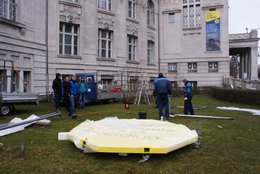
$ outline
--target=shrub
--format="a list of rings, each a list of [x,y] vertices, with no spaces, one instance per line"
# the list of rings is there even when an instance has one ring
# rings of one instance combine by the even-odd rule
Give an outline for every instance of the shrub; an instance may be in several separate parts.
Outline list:
[[[217,98],[225,101],[234,102],[251,104],[255,104],[260,105],[260,90],[239,89],[235,89],[216,87],[212,87],[211,90],[212,91],[212,95]]]

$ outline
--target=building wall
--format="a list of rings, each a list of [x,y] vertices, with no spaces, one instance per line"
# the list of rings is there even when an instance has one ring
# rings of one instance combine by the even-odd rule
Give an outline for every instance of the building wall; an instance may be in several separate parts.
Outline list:
[[[85,73],[92,73],[97,74],[98,81],[105,76],[112,77],[114,81],[119,81],[125,84],[132,78],[151,82],[157,75],[160,69],[170,80],[179,82],[178,85],[182,85],[180,81],[184,78],[197,82],[199,86],[222,86],[223,76],[229,74],[228,51],[228,4],[227,0],[200,0],[201,14],[201,26],[197,28],[183,28],[183,1],[179,0],[152,0],[154,7],[154,23],[151,27],[147,25],[147,0],[137,0],[136,9],[136,19],[127,18],[128,8],[128,1],[124,0],[112,0],[112,11],[103,10],[97,7],[97,1],[81,0],[41,0],[37,1],[29,0],[25,1],[17,0],[16,18],[15,22],[1,19],[0,24],[0,58],[7,60],[14,60],[16,66],[21,78],[20,83],[23,83],[23,71],[30,72],[30,90],[33,92],[45,92],[51,90],[51,85],[56,73],[66,74]],[[221,13],[220,21],[221,51],[206,51],[206,31],[205,12],[210,9],[220,9]],[[62,22],[79,26],[78,35],[78,54],[74,55],[59,53],[59,45],[60,23]],[[111,58],[100,58],[97,53],[98,47],[98,29],[106,29],[112,31],[112,54]],[[137,37],[136,54],[136,61],[128,61],[128,44],[127,35],[132,35]],[[148,64],[147,57],[147,40],[154,41],[153,57],[153,61]],[[213,61],[218,62],[218,72],[208,72],[208,61]],[[197,72],[188,72],[187,62],[197,62]],[[170,72],[168,68],[168,63],[177,63],[177,72]],[[47,45],[48,51],[46,54],[46,34],[45,21],[48,21],[48,28]],[[169,23],[168,18],[170,13],[174,13],[175,19],[173,23]],[[23,85],[17,85],[17,91],[23,91]],[[46,17],[46,10],[48,10],[48,20]],[[48,1],[48,9],[45,7]],[[158,61],[160,57],[160,64]]]
[[[228,32],[228,0],[214,0],[216,1],[208,0],[200,0],[201,18],[201,25],[198,27],[183,27],[183,15],[184,11],[183,6],[183,1],[177,1],[165,1],[161,9],[161,22],[162,20],[161,30],[162,36],[160,40],[162,44],[161,53],[161,68],[164,73],[166,73],[171,81],[177,81],[180,86],[183,78],[186,78],[192,81],[197,81],[197,85],[202,87],[205,86],[222,86],[223,76],[229,74],[229,68],[228,57],[229,53]],[[206,23],[205,14],[207,10],[220,9],[220,41],[221,47],[219,51],[206,51]],[[209,72],[208,67],[208,62],[213,62],[211,61],[218,62],[218,72]],[[188,72],[188,62],[197,62],[197,72]],[[168,67],[168,63],[177,63],[177,72],[169,72]],[[170,23],[168,18],[170,13],[174,13],[176,22]]]
[[[10,61],[14,61],[14,67],[16,79],[13,83],[15,87],[11,89],[11,79],[12,78],[8,77],[5,85],[7,86],[5,90],[8,92],[42,92],[46,90],[46,55],[45,32],[45,23],[46,15],[45,11],[46,9],[45,0],[38,0],[37,2],[33,0],[28,0],[24,1],[20,0],[16,0],[15,21],[4,18],[0,18],[0,69],[3,70],[4,66],[4,59],[6,62],[6,67],[7,71],[5,75],[11,76],[11,65]]]
[[[147,27],[147,6],[146,1],[137,0],[137,16],[135,20],[127,17],[127,11],[128,5],[127,1],[112,1],[112,10],[108,11],[97,8],[97,1],[82,1],[76,3],[66,0],[49,1],[49,18],[53,19],[49,21],[49,40],[48,44],[49,50],[49,61],[50,85],[57,72],[64,74],[87,73],[97,74],[98,81],[105,75],[114,77],[114,81],[121,81],[122,78],[125,84],[130,77],[140,77],[139,80],[144,79],[149,81],[150,77],[154,78],[158,75],[157,59],[158,61],[157,30],[157,18],[155,14],[155,23],[153,27]],[[60,22],[70,23],[79,25],[79,45],[78,55],[71,55],[59,54],[59,26]],[[112,45],[112,54],[111,58],[101,58],[97,56],[98,44],[98,29],[107,29],[113,32]],[[138,41],[136,48],[136,61],[128,61],[128,51],[127,34],[136,36]],[[155,42],[154,55],[154,61],[148,65],[147,58],[147,40],[152,40]],[[155,10],[157,9],[157,1],[154,0]]]
[[[147,1],[137,1],[137,19],[133,20],[127,17],[128,1],[112,1],[112,11],[107,11],[99,9],[96,1],[81,1],[77,4],[67,0],[49,1],[49,17],[54,20],[49,20],[49,60],[50,82],[55,77],[55,73],[59,72],[63,74],[86,73],[96,73],[99,80],[102,75],[109,75],[114,76],[114,80],[128,79],[131,76],[138,76],[148,81],[157,76],[158,68],[158,1],[153,0],[155,12],[155,22],[153,27],[147,27]],[[160,38],[159,49],[161,62],[159,68],[170,80],[180,82],[183,78],[187,78],[193,81],[197,81],[198,86],[222,86],[223,76],[229,74],[228,53],[228,4],[227,0],[217,1],[201,0],[200,4],[201,10],[201,26],[198,28],[183,28],[183,6],[182,1],[160,1]],[[59,47],[59,21],[68,22],[73,15],[71,22],[74,24],[79,24],[80,29],[79,52],[78,56],[64,55],[58,54]],[[206,51],[206,31],[205,12],[210,9],[219,9],[221,14],[220,21],[220,33],[221,51]],[[113,31],[112,59],[102,59],[97,56],[98,28],[106,28]],[[137,60],[131,62],[127,61],[127,34],[132,34],[138,37],[137,50]],[[155,42],[154,57],[154,64],[147,64],[147,41],[149,38]],[[187,62],[197,62],[197,73],[188,73]],[[218,72],[212,72],[208,73],[208,62],[218,62]],[[177,73],[172,73],[168,71],[168,63],[177,63],[178,68]],[[169,23],[168,17],[169,13],[175,13],[175,23]]]
[[[258,79],[257,74],[257,61],[258,53],[257,51],[259,38],[258,40],[257,30],[253,30],[249,33],[230,34],[230,47],[229,45],[230,50],[230,54],[233,56],[239,56],[240,62],[239,68],[240,70],[240,78],[243,79],[257,80]]]

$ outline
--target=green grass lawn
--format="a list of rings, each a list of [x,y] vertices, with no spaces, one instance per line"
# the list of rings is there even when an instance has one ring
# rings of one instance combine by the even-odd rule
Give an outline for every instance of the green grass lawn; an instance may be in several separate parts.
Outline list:
[[[141,158],[141,154],[131,154],[126,157],[118,156],[118,154],[85,154],[80,150],[76,148],[72,142],[68,141],[58,141],[58,133],[69,131],[76,126],[87,119],[94,120],[98,120],[108,116],[117,116],[120,118],[138,118],[138,112],[147,112],[148,118],[154,119],[158,119],[158,112],[154,104],[148,105],[131,105],[129,110],[124,110],[124,105],[119,103],[102,105],[101,104],[89,105],[83,110],[76,109],[78,119],[71,119],[66,115],[64,107],[62,110],[62,117],[49,118],[52,122],[50,127],[43,127],[29,126],[24,131],[5,136],[0,138],[0,143],[5,144],[0,151],[0,173],[27,173],[84,173],[97,174],[101,173],[108,174],[206,174],[256,174],[260,173],[260,116],[254,116],[250,113],[245,112],[220,110],[215,107],[220,106],[233,106],[238,107],[260,109],[260,106],[256,106],[241,104],[224,102],[205,95],[195,95],[193,99],[193,105],[205,105],[208,107],[203,110],[195,110],[195,114],[205,115],[226,116],[234,117],[234,120],[226,120],[204,119],[202,133],[202,144],[200,148],[196,149],[191,145],[165,155],[152,155],[147,162],[139,164],[138,162]],[[54,108],[53,103],[41,103],[40,106],[17,106],[14,114],[4,117],[0,117],[0,124],[9,122],[12,118],[17,117],[26,118],[32,114],[41,115],[53,112]],[[193,129],[198,129],[198,119],[188,118],[175,118],[171,122],[183,124]],[[173,98],[170,104],[183,104],[183,98]],[[20,142],[24,141],[24,152],[21,153]],[[184,111],[176,109],[171,111],[174,113],[181,113]]]

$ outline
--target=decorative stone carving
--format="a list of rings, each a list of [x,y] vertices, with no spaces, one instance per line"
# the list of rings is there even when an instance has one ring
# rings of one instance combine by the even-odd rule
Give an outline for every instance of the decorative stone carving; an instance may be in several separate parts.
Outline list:
[[[98,19],[98,27],[100,28],[107,29],[113,31],[114,29],[115,24],[114,20],[114,16],[107,15],[103,14],[99,14]]]
[[[82,9],[81,6],[76,6],[72,4],[68,3],[61,3],[60,6],[60,17],[62,21],[64,21],[71,23],[79,23],[80,17],[82,13]],[[66,19],[64,20],[64,15]]]
[[[179,5],[181,2],[181,0],[164,0],[164,2],[166,6],[169,5]]]
[[[138,35],[138,24],[128,21],[127,22],[127,26],[126,24],[127,32],[128,34],[136,36]]]
[[[147,35],[147,39],[151,41],[155,41],[155,37],[156,37],[154,33],[155,32],[153,32],[149,30],[148,29]]]

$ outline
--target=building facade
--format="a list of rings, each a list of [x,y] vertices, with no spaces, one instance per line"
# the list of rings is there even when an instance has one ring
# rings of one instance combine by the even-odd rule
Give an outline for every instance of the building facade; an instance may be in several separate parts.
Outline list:
[[[49,71],[52,79],[57,72],[64,74],[87,73],[97,74],[97,81],[103,83],[111,83],[116,81],[123,86],[131,84],[132,86],[140,80],[151,81],[155,79],[158,73],[158,10],[158,5],[157,1],[147,0],[149,1],[123,0],[84,0],[79,1],[58,0],[49,2],[49,18],[53,19],[49,21],[49,29],[48,44],[49,56]]]
[[[69,74],[82,73],[96,74],[97,80],[102,83],[117,83],[123,86],[132,86],[141,81],[145,81],[152,85],[159,72],[163,72],[176,86],[181,86],[183,77],[193,81],[195,85],[202,87],[209,86],[222,86],[223,76],[229,74],[228,9],[228,0],[222,0],[44,0],[35,2],[31,0],[25,2],[21,0],[2,0],[1,2],[16,2],[17,12],[21,13],[15,21],[23,26],[15,30],[16,34],[2,34],[10,31],[13,26],[6,28],[0,28],[2,37],[6,40],[13,38],[8,44],[0,40],[1,59],[14,59],[11,55],[18,55],[18,70],[30,71],[30,86],[33,91],[38,92],[50,91],[52,82],[57,72],[65,75]],[[9,48],[9,45],[14,45],[17,41],[22,42],[19,46]],[[24,53],[15,50],[29,50]],[[1,21],[0,25],[7,25]]]
[[[186,78],[194,82],[194,85],[199,87],[212,86],[222,86],[223,76],[229,74],[229,61],[228,57],[229,53],[228,22],[228,0],[165,0],[162,6],[161,13],[161,23],[160,28],[161,32],[161,71],[168,74],[166,75],[179,86],[183,78]]]
[[[252,30],[251,32],[247,33],[231,34],[230,37],[230,47],[229,45],[230,51],[230,55],[236,58],[238,63],[238,65],[237,69],[238,73],[237,78],[247,80],[258,80],[258,66],[257,68],[258,62],[258,43],[259,39],[257,34],[257,30]]]
[[[223,76],[229,74],[229,56],[228,17],[228,0],[159,0],[132,0],[118,1],[108,0],[86,1],[61,0],[49,2],[49,17],[53,19],[49,23],[49,68],[52,78],[57,71],[63,74],[82,73],[95,73],[101,82],[118,81],[124,83],[129,83],[141,80],[152,82],[156,77],[159,71],[164,73],[175,85],[180,86],[183,77],[193,81],[195,85],[203,87],[206,86],[222,86]],[[70,33],[63,32],[66,28],[70,28]],[[74,38],[74,42],[70,39],[66,40],[66,37]],[[66,47],[66,41],[70,42]]]
[[[1,91],[10,92],[42,92],[46,91],[47,82],[46,69],[46,30],[45,26],[46,14],[46,0],[25,0],[27,1],[19,0],[0,0],[0,87]]]

